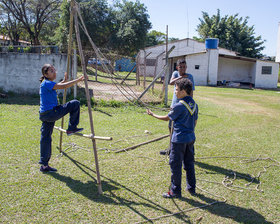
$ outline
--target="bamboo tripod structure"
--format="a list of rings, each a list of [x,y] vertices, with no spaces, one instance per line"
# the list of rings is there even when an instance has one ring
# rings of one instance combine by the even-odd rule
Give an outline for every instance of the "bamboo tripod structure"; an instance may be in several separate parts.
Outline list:
[[[77,3],[73,0],[71,0],[70,12],[70,16],[69,39],[68,47],[67,62],[67,72],[69,75],[70,65],[70,60],[72,49],[72,45],[73,23],[75,26],[76,39],[78,46],[79,54],[81,59],[81,63],[84,77],[85,90],[87,101],[88,111],[91,130],[91,135],[87,135],[79,133],[75,133],[75,135],[90,138],[92,142],[95,161],[96,170],[97,178],[98,192],[99,194],[103,194],[100,176],[98,159],[96,143],[95,139],[106,140],[112,140],[112,138],[110,137],[103,137],[95,136],[93,123],[93,119],[89,92],[88,83],[88,77],[86,71],[85,63],[84,58],[80,36],[79,26],[77,12],[78,14],[79,7]],[[54,128],[60,131],[60,143],[59,145],[60,153],[62,153],[62,135],[67,131],[63,129],[64,120],[62,117],[61,128],[57,127]],[[66,94],[67,90],[64,91],[63,100],[63,104],[66,103]]]

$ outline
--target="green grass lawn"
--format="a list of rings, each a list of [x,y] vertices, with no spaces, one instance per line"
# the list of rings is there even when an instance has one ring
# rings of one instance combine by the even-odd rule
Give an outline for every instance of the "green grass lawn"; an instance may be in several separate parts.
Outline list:
[[[145,114],[145,109],[134,106],[123,106],[118,108],[97,106],[93,111],[95,134],[99,136],[112,136],[113,142],[97,140],[99,165],[104,195],[98,195],[94,158],[91,141],[77,136],[63,137],[65,154],[61,157],[57,148],[59,141],[59,131],[53,130],[53,151],[50,165],[58,169],[58,173],[42,174],[39,170],[39,147],[41,123],[38,118],[39,102],[38,96],[27,96],[8,94],[8,98],[0,99],[0,201],[0,223],[135,223],[155,219],[153,223],[280,223],[280,143],[280,92],[276,91],[205,87],[196,87],[194,97],[199,106],[199,118],[196,130],[196,156],[197,196],[192,196],[183,191],[183,199],[167,200],[160,195],[167,191],[170,183],[170,171],[167,157],[159,155],[159,151],[166,148],[169,142],[168,138],[122,153],[114,153],[114,149],[120,149],[153,139],[168,133],[167,122],[157,120]],[[84,133],[89,134],[90,130],[87,108],[83,105],[81,109],[80,127],[85,128]],[[165,115],[165,112],[153,110],[157,113]],[[182,188],[186,188],[186,183],[182,180]],[[181,211],[185,212],[171,215]]]

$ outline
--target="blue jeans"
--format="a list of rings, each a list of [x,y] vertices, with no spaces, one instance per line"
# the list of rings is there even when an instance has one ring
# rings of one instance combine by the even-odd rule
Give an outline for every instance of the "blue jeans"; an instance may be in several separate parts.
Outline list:
[[[183,162],[183,167],[186,172],[186,177],[187,189],[190,190],[195,190],[196,184],[195,172],[194,165],[194,140],[193,142],[187,143],[171,143],[170,159],[169,161],[171,172],[171,188],[172,192],[176,194],[181,195],[181,188],[182,168],[182,164]]]
[[[45,166],[47,166],[51,156],[51,145],[52,139],[51,137],[53,130],[55,122],[67,114],[70,113],[70,117],[68,126],[68,130],[74,130],[76,129],[79,122],[80,110],[80,102],[77,100],[72,100],[63,105],[60,105],[53,108],[53,109],[46,113],[40,114],[40,119],[42,122],[41,130],[40,151],[40,159],[39,163]]]

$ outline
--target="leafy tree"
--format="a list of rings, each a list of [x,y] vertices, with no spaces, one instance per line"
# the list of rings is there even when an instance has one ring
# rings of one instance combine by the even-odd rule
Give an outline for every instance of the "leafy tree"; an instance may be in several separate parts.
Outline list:
[[[80,0],[76,2],[78,2],[80,6],[80,9],[82,17],[88,32],[94,43],[99,47],[108,47],[108,46],[113,28],[112,20],[113,16],[112,9],[108,5],[106,0]],[[69,33],[69,28],[70,14],[69,10],[70,8],[70,4],[67,0],[63,0],[61,7],[61,16],[59,20],[59,26],[56,30],[56,34],[54,39],[60,46],[65,52],[67,49],[67,40]],[[88,60],[92,55],[92,48],[87,36],[81,27],[79,27],[80,29],[81,40],[85,58],[85,64]]]
[[[164,33],[154,30],[151,31],[147,34],[145,47],[154,46],[159,44],[163,44],[165,41],[166,35]]]
[[[116,2],[114,6],[114,12],[115,16],[114,25],[114,31],[112,38],[112,44],[117,51],[124,55],[131,55],[129,56],[135,55],[137,51],[145,46],[146,39],[148,30],[151,28],[151,24],[149,20],[149,16],[147,12],[147,8],[137,0],[136,2],[126,1],[128,0],[124,0],[121,2]]]
[[[33,0],[0,0],[0,4],[2,8],[6,10],[6,13],[12,15],[17,21],[21,23],[23,27],[28,33],[30,37],[31,41],[33,45],[40,45],[39,37],[42,30],[44,26],[47,22],[50,23],[56,18],[55,14],[58,13],[59,5],[60,7],[61,0],[39,0],[41,1]]]
[[[249,17],[241,18],[243,17],[238,18],[238,14],[227,16],[221,17],[219,8],[217,14],[210,17],[207,12],[202,12],[202,18],[199,17],[200,23],[197,28],[200,38],[195,38],[204,41],[207,37],[214,38],[219,38],[219,46],[226,48],[230,50],[239,52],[243,56],[258,58],[262,57],[261,51],[265,48],[263,45],[265,41],[262,40],[260,36],[255,37],[254,26],[248,26],[248,21]]]

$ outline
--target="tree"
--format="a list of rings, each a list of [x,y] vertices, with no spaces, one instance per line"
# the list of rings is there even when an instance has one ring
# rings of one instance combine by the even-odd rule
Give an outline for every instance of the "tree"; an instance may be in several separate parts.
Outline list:
[[[30,37],[31,41],[33,45],[40,45],[39,37],[44,25],[48,22],[50,23],[57,16],[54,16],[58,11],[61,1],[62,0],[39,0],[41,1],[33,0],[0,0],[0,5],[5,9],[7,13],[11,14],[17,21],[21,23],[24,28],[28,33]]]
[[[78,2],[80,7],[81,15],[82,17],[88,32],[94,43],[99,47],[103,48],[108,46],[110,42],[110,38],[113,31],[113,26],[112,22],[113,16],[112,9],[108,5],[106,0],[80,0],[76,2]],[[61,16],[59,22],[59,26],[56,30],[55,40],[60,46],[62,50],[67,51],[67,40],[69,32],[70,8],[70,2],[64,0],[61,5]],[[85,61],[87,63],[89,58],[92,56],[93,52],[92,47],[84,31],[80,27],[80,34],[82,45],[84,51]]]
[[[154,30],[151,31],[147,34],[145,47],[154,46],[159,44],[163,44],[165,42],[166,36],[164,33]]]
[[[137,0],[136,2],[126,1],[128,0],[123,0],[122,3],[118,2],[114,5],[115,9],[114,10],[115,17],[114,24],[114,31],[112,38],[112,46],[119,52],[124,55],[128,55],[132,56],[136,54],[137,51],[145,46],[146,38],[148,31],[151,27],[151,24],[149,20],[149,16],[147,12],[147,8]]]
[[[264,45],[265,40],[263,41],[260,36],[255,37],[254,26],[248,27],[248,21],[249,17],[241,18],[243,17],[238,18],[238,14],[227,16],[221,17],[219,8],[217,14],[210,17],[207,12],[202,12],[202,18],[199,18],[200,23],[197,28],[200,38],[198,39],[204,41],[207,37],[214,38],[219,38],[219,46],[230,50],[239,52],[241,56],[251,57],[256,58],[261,58],[262,56],[261,52],[264,48],[263,43]]]

